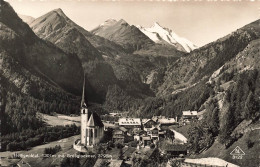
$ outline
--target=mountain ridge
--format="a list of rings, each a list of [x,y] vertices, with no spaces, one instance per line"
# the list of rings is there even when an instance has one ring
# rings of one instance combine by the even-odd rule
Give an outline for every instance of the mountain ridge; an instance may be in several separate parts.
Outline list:
[[[100,51],[93,46],[86,36],[92,35],[88,31],[80,29],[80,27],[67,17],[63,11],[59,8],[51,11],[40,17],[35,19],[30,25],[36,34],[43,39],[51,42],[67,53],[71,54],[75,54],[81,60],[82,66],[86,75],[87,85],[87,94],[92,97],[93,101],[100,102],[104,101],[108,85],[112,85],[117,83],[117,80],[115,76],[112,68],[109,64],[105,62]]]
[[[120,45],[128,51],[130,52],[134,52],[134,51],[147,46],[148,45],[152,45],[154,42],[140,31],[138,28],[133,25],[129,25],[124,19],[120,19],[119,21],[115,22],[114,23],[104,27],[100,26],[100,25],[96,28],[89,32],[95,33],[94,34],[108,39]],[[104,24],[103,22],[101,25]]]
[[[178,35],[168,28],[162,27],[158,22],[154,22],[154,23],[151,27],[147,28],[143,27],[139,25],[136,27],[138,28],[146,35],[152,40],[157,43],[168,44],[175,46],[178,50],[189,52],[193,50],[199,48],[196,46],[191,42],[184,38],[178,36]]]
[[[83,73],[80,63],[78,59],[72,55],[68,55],[66,54],[55,46],[42,40],[37,37],[27,24],[22,21],[18,16],[10,5],[6,2],[2,1],[4,9],[2,8],[0,20],[3,28],[3,32],[1,34],[1,48],[7,52],[11,57],[11,55],[21,63],[28,68],[35,71],[42,75],[48,75],[50,79],[54,81],[71,93],[71,91],[79,93],[80,89],[78,88],[78,84],[80,84]],[[75,67],[75,70],[69,70],[68,66]],[[73,83],[68,80],[73,78],[77,81]],[[16,49],[12,48],[10,44],[16,45]]]
[[[42,38],[51,42],[57,46],[61,49],[68,53],[75,53],[80,59],[86,75],[86,78],[88,82],[87,87],[88,95],[96,100],[93,102],[103,103],[109,98],[113,98],[106,95],[111,91],[108,89],[120,89],[127,92],[126,94],[140,98],[143,98],[143,96],[149,96],[152,94],[148,87],[142,82],[138,73],[131,67],[125,65],[127,64],[121,65],[120,63],[116,64],[115,62],[118,57],[122,57],[129,56],[125,51],[121,51],[121,47],[118,47],[108,40],[102,47],[110,47],[112,43],[113,47],[109,48],[109,55],[105,50],[105,53],[98,47],[92,45],[91,42],[97,39],[96,43],[104,39],[93,34],[92,34],[76,24],[67,17],[61,9],[51,11],[46,14],[35,19],[30,25],[37,35]],[[94,59],[87,59],[89,53],[93,55]],[[133,74],[133,77],[122,77],[121,78],[122,74],[128,76]],[[126,24],[122,19],[119,24]],[[89,44],[91,44],[91,47],[85,47]],[[57,13],[62,16],[57,17]],[[53,32],[54,27],[58,27]],[[121,71],[125,69],[124,73]],[[98,44],[102,46],[102,43]],[[108,43],[109,46],[105,45]],[[120,68],[123,66],[125,68]],[[65,20],[69,20],[68,22]],[[121,69],[120,71],[117,69]],[[61,25],[63,26],[56,26]]]

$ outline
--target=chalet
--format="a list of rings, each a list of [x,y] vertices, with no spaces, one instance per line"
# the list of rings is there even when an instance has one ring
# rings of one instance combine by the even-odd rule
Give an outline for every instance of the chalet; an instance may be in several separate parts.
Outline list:
[[[156,127],[158,127],[157,121],[156,123],[153,119],[146,119],[143,123],[143,129],[146,131],[148,131]]]
[[[147,136],[147,132],[143,130],[139,130],[135,132],[134,135],[134,140],[139,141],[141,140],[142,136]]]
[[[186,145],[168,145],[164,148],[163,149],[164,151],[163,152],[173,157],[178,157],[182,155],[187,155],[188,152],[187,147]]]
[[[151,137],[149,136],[142,136],[141,139],[142,143],[142,147],[145,147],[150,146],[151,142]]]
[[[181,117],[182,121],[183,122],[190,122],[191,120],[198,119],[198,112],[196,111],[192,111],[188,110],[190,111],[183,111],[182,114],[182,119]]]
[[[148,134],[151,138],[154,142],[154,140],[159,140],[159,130],[156,128],[153,129],[148,132]]]
[[[119,126],[123,127],[127,129],[141,129],[141,119],[139,118],[119,118],[118,123],[119,121]]]
[[[170,126],[176,124],[176,120],[173,118],[161,118],[159,119],[158,120],[158,121],[161,127],[164,126]]]
[[[169,126],[173,125],[177,123],[175,119],[174,118],[170,118],[163,116],[154,116],[153,115],[152,120],[161,126]]]
[[[159,138],[165,138],[165,131],[163,130],[159,130],[158,134],[159,136]]]
[[[158,122],[159,119],[163,119],[167,117],[163,116],[159,115],[161,116],[153,116],[152,119],[153,121]]]
[[[119,128],[113,131],[113,138],[112,136],[113,142],[117,142],[123,144],[125,141],[127,137],[127,129],[126,129],[123,127],[119,127]]]

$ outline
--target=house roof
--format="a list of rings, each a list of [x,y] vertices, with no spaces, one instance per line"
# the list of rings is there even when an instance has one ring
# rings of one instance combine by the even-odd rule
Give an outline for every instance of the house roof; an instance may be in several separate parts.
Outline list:
[[[112,138],[115,139],[124,139],[125,137],[126,136],[120,135],[116,135],[114,134]]]
[[[127,129],[123,127],[119,127],[120,130],[124,132],[125,132],[129,131]]]
[[[151,121],[153,121],[155,123],[157,122],[152,119],[146,119],[145,122],[142,123],[145,124]]]
[[[156,122],[160,119],[163,119],[167,117],[161,115],[159,116],[154,116],[153,115],[152,120]]]
[[[188,110],[190,111],[183,111],[183,116],[197,116],[198,112],[196,111],[192,111]]]
[[[162,124],[171,124],[176,122],[174,118],[160,118],[162,119],[158,119],[158,122]]]
[[[141,138],[144,140],[151,140],[151,137],[149,136],[145,136]]]
[[[158,128],[155,128],[150,131],[159,131]]]
[[[122,131],[118,129],[114,131],[113,130],[113,134],[117,135],[121,134],[119,135],[123,134],[123,131]]]
[[[94,167],[104,167],[101,165],[107,164],[108,167],[121,167],[123,162],[123,160],[116,160],[102,159],[97,159],[96,163],[95,163]]]
[[[121,166],[123,162],[123,160],[110,160],[110,162],[109,167],[121,167]]]
[[[147,134],[147,132],[143,130],[140,129],[133,132],[135,133],[133,134],[138,135]]]
[[[176,145],[170,144],[166,146],[162,149],[165,149],[167,151],[187,151],[187,145],[182,145],[180,144]]]
[[[141,123],[145,123],[147,120],[151,120],[149,119],[145,119],[145,118],[141,120],[143,122]]]
[[[119,122],[119,125],[139,125],[140,127],[141,123],[141,119],[139,118],[120,118],[118,122]]]

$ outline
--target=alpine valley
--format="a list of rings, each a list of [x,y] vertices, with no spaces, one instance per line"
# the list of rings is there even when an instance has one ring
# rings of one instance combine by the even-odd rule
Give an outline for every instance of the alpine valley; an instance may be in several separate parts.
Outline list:
[[[182,111],[198,111],[201,120],[179,128],[179,132],[188,138],[188,146],[192,157],[200,158],[207,157],[218,157],[241,166],[254,166],[259,165],[260,134],[253,130],[259,128],[260,106],[260,19],[252,22],[221,38],[202,47],[198,47],[188,40],[179,36],[171,30],[162,26],[156,22],[149,28],[131,25],[123,19],[119,20],[109,19],[89,32],[75,23],[60,9],[56,9],[36,18],[17,14],[8,2],[0,0],[0,103],[1,125],[1,137],[9,141],[13,136],[28,132],[37,134],[40,129],[46,126],[39,113],[50,115],[54,113],[69,115],[79,115],[82,86],[84,75],[86,79],[86,92],[89,108],[100,114],[117,113],[126,113],[130,117],[150,118],[155,115],[162,115],[175,118],[182,116]],[[236,161],[228,154],[238,145],[246,152],[246,156],[240,161]],[[2,142],[1,151],[11,150],[11,146],[7,146],[9,142]],[[251,147],[247,147],[248,142],[252,143]],[[18,150],[25,149],[21,146]]]

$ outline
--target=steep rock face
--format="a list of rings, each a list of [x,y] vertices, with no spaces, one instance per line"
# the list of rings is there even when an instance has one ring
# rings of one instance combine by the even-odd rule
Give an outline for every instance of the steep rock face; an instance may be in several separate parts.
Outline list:
[[[129,52],[133,54],[117,54],[113,57],[104,55],[105,60],[112,65],[116,76],[120,81],[128,82],[129,87],[136,89],[145,87],[144,83],[147,84],[146,81],[147,76],[153,71],[160,71],[160,74],[164,72],[168,64],[175,62],[178,58],[183,57],[185,53],[176,49],[176,47],[159,43],[155,43],[152,41],[144,34],[134,26],[130,26],[126,21],[122,19],[118,21],[113,19],[109,19],[91,31],[91,32],[98,36],[101,36],[117,43],[124,47]],[[156,92],[159,85],[162,81],[162,77],[153,77],[153,83],[150,82],[150,88]],[[135,83],[134,86],[130,86],[131,81]],[[146,89],[142,89],[148,92],[150,92]]]
[[[225,62],[223,66],[214,72],[209,79],[206,85],[212,88],[213,92],[206,102],[198,109],[203,112],[203,118],[198,125],[196,125],[189,130],[208,128],[210,132],[202,132],[199,141],[201,143],[199,147],[192,147],[193,152],[204,150],[197,156],[204,157],[212,156],[221,158],[238,165],[243,166],[255,166],[260,162],[253,158],[259,148],[259,142],[258,137],[259,131],[254,127],[259,127],[260,112],[259,114],[260,107],[260,103],[259,99],[260,95],[260,76],[259,55],[260,37],[252,41],[240,52],[230,60]],[[233,151],[237,145],[244,151],[252,156],[243,158],[243,161],[236,161],[226,154]],[[197,131],[194,135],[190,134],[189,138],[191,138],[198,134]],[[206,136],[210,136],[209,141],[205,140]],[[218,148],[219,152],[212,151]],[[196,145],[191,140],[190,143]],[[259,31],[255,31],[256,35]],[[243,28],[250,27],[251,26],[247,26]]]
[[[106,29],[111,26],[112,26],[118,22],[114,19],[109,19],[107,20],[103,23],[101,24],[97,27],[92,30],[91,29],[91,33],[98,35],[98,34]]]
[[[4,135],[21,131],[26,129],[35,130],[40,127],[44,126],[43,121],[38,116],[38,112],[49,114],[55,112],[65,114],[70,114],[77,113],[80,100],[75,94],[80,94],[82,88],[83,70],[80,62],[77,57],[65,53],[50,43],[47,43],[38,38],[31,30],[28,25],[23,22],[22,21],[7,2],[0,0],[0,86],[0,98],[1,102],[0,106],[1,124],[1,134]],[[1,150],[5,150],[5,146],[10,142],[8,141]]]
[[[90,43],[86,37],[86,34],[89,35],[91,34],[85,30],[84,31],[77,25],[66,16],[61,9],[56,9],[34,20],[30,25],[36,34],[40,37],[51,42],[67,53],[72,55],[78,56],[81,61],[86,75],[87,83],[87,93],[91,101],[100,102],[104,101],[109,84],[110,85],[116,84],[117,80],[114,74],[112,67],[104,61],[101,53]]]
[[[184,38],[180,37],[175,33],[171,30],[167,28],[162,27],[159,23],[155,22],[154,25],[148,28],[146,28],[141,26],[137,26],[143,33],[156,43],[158,43],[172,45],[176,48],[181,51],[189,52],[197,48],[199,48],[198,47],[188,40]]]
[[[172,64],[166,73],[164,80],[166,80],[159,89],[159,94],[165,94],[170,93],[180,88],[186,87],[198,82],[202,79],[208,77],[215,71],[220,68],[223,64],[233,58],[248,45],[249,42],[256,39],[260,36],[259,24],[259,20],[241,28],[227,36],[193,51],[188,56],[180,58],[176,63]]]
[[[149,80],[152,77],[159,77],[162,84],[159,85],[157,97],[148,99],[132,108],[132,114],[139,115],[147,115],[153,113],[158,113],[164,115],[181,116],[181,112],[187,110],[193,110],[202,111],[205,109],[205,105],[211,104],[212,102],[208,103],[212,97],[216,96],[220,107],[225,106],[223,96],[220,90],[235,92],[239,92],[232,88],[234,87],[244,86],[245,91],[238,95],[234,95],[234,97],[243,95],[242,101],[239,103],[244,104],[247,90],[249,90],[246,85],[256,85],[255,82],[260,82],[254,80],[255,76],[255,72],[254,71],[259,69],[258,60],[259,56],[256,56],[259,51],[258,47],[260,34],[259,25],[259,20],[245,26],[233,33],[212,43],[194,51],[184,57],[182,57],[175,62],[169,65],[165,72],[160,73],[156,71],[152,71]],[[230,81],[233,77],[235,81]],[[245,81],[241,80],[244,76]],[[253,94],[260,94],[256,92]]]
[[[24,67],[42,77],[46,78],[51,83],[55,83],[56,85],[61,87],[65,90],[72,93],[79,94],[81,90],[82,80],[83,76],[83,72],[80,61],[76,56],[69,54],[65,53],[50,43],[43,41],[36,36],[27,24],[24,23],[17,15],[9,4],[1,0],[2,5],[1,8],[0,20],[1,24],[1,38],[0,42],[1,52],[13,57],[16,60]]]
[[[91,43],[77,30],[73,24],[73,22],[65,15],[61,9],[56,9],[34,20],[30,25],[32,29],[39,37],[43,39],[51,42],[62,49],[69,53],[81,53],[77,55],[79,55],[81,59],[85,59],[85,61],[98,59],[96,60],[102,60],[102,56],[101,55]]]
[[[106,24],[105,26],[102,24],[90,32],[94,33],[96,35],[100,36],[115,42],[116,43],[120,45],[128,51],[131,52],[135,51],[147,46],[154,44],[154,42],[140,31],[138,28],[133,25],[129,25],[125,20],[122,19],[116,22],[114,21],[110,24]]]

